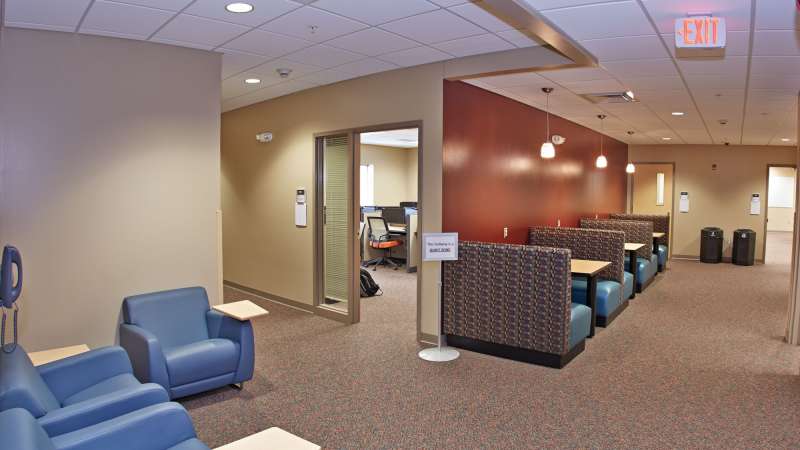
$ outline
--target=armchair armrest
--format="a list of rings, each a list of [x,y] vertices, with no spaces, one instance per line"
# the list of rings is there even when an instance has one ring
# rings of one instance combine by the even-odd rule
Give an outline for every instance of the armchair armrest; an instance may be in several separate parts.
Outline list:
[[[154,383],[147,383],[133,388],[122,390],[70,405],[51,411],[38,419],[40,424],[50,436],[56,436],[91,426],[149,406],[169,401],[169,396],[164,388]]]
[[[251,321],[240,321],[227,316],[213,309],[206,313],[208,327],[209,337],[229,339],[239,344],[240,348],[240,353],[239,362],[235,379],[238,383],[252,378],[254,367],[254,338]]]
[[[165,360],[161,346],[155,335],[147,330],[136,325],[120,324],[120,344],[127,352],[133,367],[133,373],[140,382],[150,382],[159,384],[165,389],[170,390],[170,385]]]
[[[197,438],[191,421],[185,409],[176,403],[169,402],[151,406],[87,428],[53,438],[53,442],[58,450],[160,450],[172,447],[185,441]]]
[[[38,371],[59,402],[73,394],[114,376],[132,372],[131,364],[127,354],[123,348],[114,346],[101,348],[48,363],[38,367]]]
[[[56,450],[50,439],[36,420],[27,410],[20,408],[14,408],[0,412],[0,436],[2,436],[3,444],[8,446],[7,448],[18,450]]]

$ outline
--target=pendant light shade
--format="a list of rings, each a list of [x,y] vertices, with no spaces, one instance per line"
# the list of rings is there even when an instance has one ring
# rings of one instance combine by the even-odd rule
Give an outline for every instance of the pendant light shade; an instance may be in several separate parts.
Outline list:
[[[555,147],[551,142],[547,141],[548,142],[543,143],[540,150],[540,154],[541,158],[546,159],[551,159],[555,157]]]
[[[635,173],[635,165],[632,163],[628,163],[626,167],[626,173],[631,174]]]
[[[603,132],[604,130],[603,126],[604,122],[603,121],[606,117],[606,115],[601,114],[597,116],[601,120],[600,150],[600,154],[597,158],[595,164],[597,168],[602,169],[606,168],[608,166],[608,162],[603,152]]]
[[[555,157],[555,147],[551,141],[549,125],[549,96],[553,89],[553,88],[547,87],[541,89],[546,95],[546,138],[545,142],[541,145],[540,152],[540,157],[544,159],[551,159]]]
[[[596,167],[599,168],[606,168],[608,164],[607,158],[603,155],[602,154],[596,158]]]

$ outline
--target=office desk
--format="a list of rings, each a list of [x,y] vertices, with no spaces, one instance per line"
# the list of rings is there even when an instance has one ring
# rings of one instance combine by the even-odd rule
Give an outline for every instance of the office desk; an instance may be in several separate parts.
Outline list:
[[[629,258],[629,270],[633,277],[633,283],[634,287],[633,292],[630,298],[635,298],[636,293],[637,273],[637,251],[643,247],[644,247],[644,244],[638,243],[625,243],[625,250],[628,254]]]
[[[406,225],[402,224],[388,224],[388,229],[390,233],[395,234],[406,235],[407,233],[407,229]]]
[[[592,310],[590,332],[589,337],[593,337],[595,333],[596,319],[596,292],[597,282],[596,275],[612,263],[605,261],[571,259],[571,271],[572,275],[582,276],[587,278],[587,306]]]

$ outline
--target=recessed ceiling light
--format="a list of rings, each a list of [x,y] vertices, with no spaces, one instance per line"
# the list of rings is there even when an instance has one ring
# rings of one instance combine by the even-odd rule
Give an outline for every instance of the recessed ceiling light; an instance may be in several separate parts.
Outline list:
[[[261,83],[261,80],[258,78],[248,78],[244,80],[245,84],[257,84]]]
[[[665,141],[669,141],[673,139],[670,137],[662,137],[661,139]]]
[[[255,7],[251,4],[242,2],[233,2],[235,3],[230,3],[225,6],[225,8],[228,12],[235,13],[248,13],[253,11]]]
[[[781,138],[781,141],[784,142],[790,142],[790,139],[788,138]]]
[[[685,114],[684,112],[676,111],[671,113],[672,116],[684,116]]]

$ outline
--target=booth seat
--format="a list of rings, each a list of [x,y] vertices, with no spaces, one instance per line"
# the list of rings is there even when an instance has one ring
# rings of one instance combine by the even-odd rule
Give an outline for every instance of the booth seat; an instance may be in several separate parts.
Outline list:
[[[666,245],[660,244],[657,249],[657,263],[659,272],[663,272],[668,258],[668,248]]]
[[[624,272],[623,295],[623,299],[630,299],[634,293],[633,274],[626,271]]]
[[[170,398],[174,399],[225,386],[244,382],[252,378],[254,367],[254,339],[251,322],[230,318],[210,308],[205,288],[191,287],[128,297],[123,301],[123,322],[120,326],[120,344],[129,352],[135,375],[141,380],[160,384],[169,392]]]
[[[25,450],[210,450],[207,446],[197,439],[191,420],[183,407],[175,403],[162,403],[143,408],[94,425],[54,437],[49,436],[43,427],[26,409],[15,408],[0,412],[0,437],[3,449]]]
[[[657,255],[651,255],[650,258],[637,257],[637,276],[636,291],[641,292],[651,283],[657,272],[658,268],[658,259]],[[626,267],[629,267],[629,263],[630,259],[626,255],[625,260]]]
[[[569,289],[571,277],[569,250],[534,246],[461,241],[459,245],[459,260],[445,261],[443,265],[442,328],[449,345],[501,357],[558,368],[567,364],[585,348],[585,340],[591,332],[591,308],[571,302]]]
[[[0,351],[0,411],[18,408],[27,410],[49,436],[56,436],[93,425],[148,406],[168,401],[167,392],[158,384],[142,384],[133,376],[131,364],[125,351],[119,347],[105,347],[35,367],[22,346],[18,345],[13,351]]]
[[[596,288],[596,293],[597,325],[603,327],[612,321],[626,305],[623,298],[623,287],[617,282],[609,280],[598,280]],[[588,281],[584,278],[572,278],[572,302],[587,306]]]

